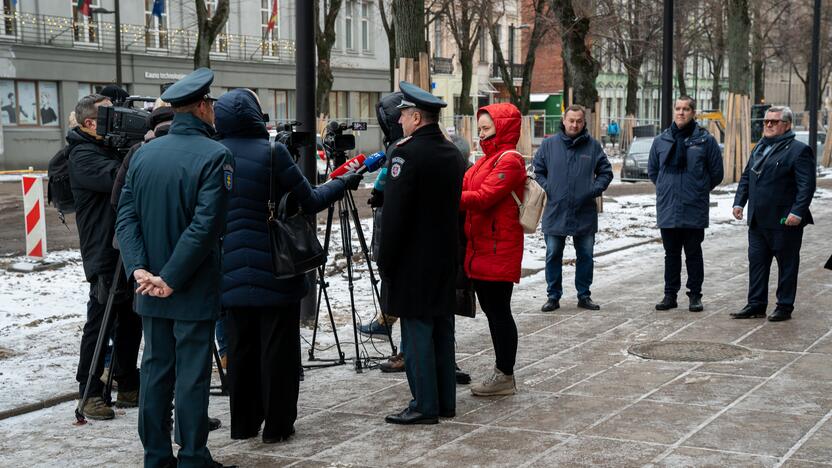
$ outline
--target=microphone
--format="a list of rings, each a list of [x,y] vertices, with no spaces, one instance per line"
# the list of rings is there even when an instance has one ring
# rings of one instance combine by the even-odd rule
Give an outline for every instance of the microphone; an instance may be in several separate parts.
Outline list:
[[[379,172],[379,173],[374,184],[373,190],[377,192],[383,192],[386,184],[388,171],[387,167],[383,167]]]
[[[383,166],[386,162],[386,156],[384,151],[379,151],[368,156],[364,162],[364,171],[369,172],[374,172]]]
[[[337,168],[332,171],[329,175],[330,179],[334,180],[338,177],[350,171],[354,171],[359,172],[360,169],[365,167],[364,163],[367,158],[363,153],[352,158]]]

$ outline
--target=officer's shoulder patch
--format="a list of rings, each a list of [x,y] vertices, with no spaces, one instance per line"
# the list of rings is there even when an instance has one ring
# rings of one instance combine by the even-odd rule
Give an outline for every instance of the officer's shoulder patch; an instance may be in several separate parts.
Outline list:
[[[398,141],[397,145],[395,146],[402,146],[412,140],[412,136],[407,136]]]
[[[391,161],[392,165],[390,171],[391,177],[394,179],[398,178],[402,170],[405,163],[405,159],[400,157],[394,157]]]

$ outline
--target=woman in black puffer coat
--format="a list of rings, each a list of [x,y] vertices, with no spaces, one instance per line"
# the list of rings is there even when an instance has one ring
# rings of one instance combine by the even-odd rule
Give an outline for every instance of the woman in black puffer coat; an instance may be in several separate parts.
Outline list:
[[[216,128],[220,136],[219,141],[231,150],[235,159],[234,180],[229,205],[226,234],[223,243],[222,306],[227,312],[227,331],[229,339],[228,360],[232,439],[254,438],[265,420],[262,435],[264,444],[287,439],[294,431],[293,424],[296,419],[301,357],[299,330],[300,301],[306,294],[309,287],[305,275],[280,280],[273,277],[267,227],[270,166],[270,143],[264,117],[256,93],[246,89],[236,89],[222,96],[215,105]],[[276,201],[289,191],[293,193],[304,212],[311,213],[320,211],[342,197],[346,189],[357,187],[360,175],[351,174],[316,188],[311,187],[283,144],[276,144],[273,164]]]

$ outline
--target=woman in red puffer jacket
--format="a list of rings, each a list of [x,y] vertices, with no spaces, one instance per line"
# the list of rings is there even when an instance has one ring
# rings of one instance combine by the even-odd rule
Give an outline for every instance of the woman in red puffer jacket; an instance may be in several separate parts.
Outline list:
[[[513,319],[510,305],[513,283],[519,283],[524,237],[519,221],[518,205],[513,196],[512,192],[522,201],[526,176],[524,159],[516,150],[521,128],[521,114],[513,104],[503,103],[483,107],[477,112],[480,146],[485,154],[464,175],[460,209],[466,211],[465,233],[467,238],[465,272],[473,280],[475,292],[488,321],[496,357],[495,372],[483,382],[471,386],[472,394],[481,396],[516,394],[516,386],[513,375],[517,346],[517,329]]]

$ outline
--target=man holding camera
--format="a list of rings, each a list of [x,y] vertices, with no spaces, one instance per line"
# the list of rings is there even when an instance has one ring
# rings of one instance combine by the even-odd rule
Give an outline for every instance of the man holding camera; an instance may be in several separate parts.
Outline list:
[[[201,67],[180,80],[165,91],[160,98],[171,104],[175,113],[168,135],[144,144],[131,160],[118,209],[117,234],[122,250],[126,273],[138,282],[136,310],[142,318],[145,342],[141,376],[143,389],[140,398],[138,429],[144,449],[145,466],[222,466],[214,461],[206,445],[209,431],[208,408],[214,323],[220,312],[221,240],[225,227],[229,195],[234,183],[234,163],[231,151],[215,140],[213,99],[209,94],[214,72]],[[167,421],[171,397],[175,397],[175,440],[181,448],[174,459]]]
[[[113,105],[105,96],[93,94],[82,98],[75,107],[75,114],[79,125],[70,131],[67,137],[70,182],[76,210],[76,220],[80,241],[80,247],[86,279],[90,284],[87,318],[83,331],[76,379],[79,383],[79,395],[83,398],[97,339],[101,328],[107,301],[118,260],[119,252],[113,245],[115,214],[110,206],[109,200],[117,172],[121,162],[116,150],[105,146],[103,138],[96,133],[98,107]],[[115,319],[114,352],[114,376],[119,388],[116,407],[132,407],[138,404],[139,377],[136,363],[141,336],[141,323],[132,309],[132,292],[125,284],[114,294],[113,315]],[[101,420],[112,419],[115,413],[102,399],[103,385],[99,378],[103,370],[104,355],[102,352],[93,370],[94,375],[83,412],[87,418]]]

